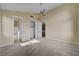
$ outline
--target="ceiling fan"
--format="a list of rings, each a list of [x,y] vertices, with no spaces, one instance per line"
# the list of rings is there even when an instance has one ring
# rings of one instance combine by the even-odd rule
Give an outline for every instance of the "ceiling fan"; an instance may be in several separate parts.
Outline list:
[[[43,9],[43,5],[44,4],[40,3],[41,8],[40,13],[41,15],[46,16],[46,9]]]

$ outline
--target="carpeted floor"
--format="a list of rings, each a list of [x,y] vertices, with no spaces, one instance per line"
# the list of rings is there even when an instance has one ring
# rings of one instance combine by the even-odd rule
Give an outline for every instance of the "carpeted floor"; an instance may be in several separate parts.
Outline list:
[[[79,46],[75,44],[69,43],[64,42],[50,39],[43,39],[42,41],[41,39],[39,43],[31,44],[27,46],[20,46],[20,44],[16,43],[16,44],[3,47],[0,47],[0,56],[79,56]]]

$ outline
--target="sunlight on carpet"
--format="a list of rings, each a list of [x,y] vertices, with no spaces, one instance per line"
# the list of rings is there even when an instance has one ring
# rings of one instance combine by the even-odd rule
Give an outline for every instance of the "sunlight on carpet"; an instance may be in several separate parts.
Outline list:
[[[32,44],[39,43],[40,41],[33,39],[35,40],[31,40],[27,42],[20,43],[21,46],[26,46]]]

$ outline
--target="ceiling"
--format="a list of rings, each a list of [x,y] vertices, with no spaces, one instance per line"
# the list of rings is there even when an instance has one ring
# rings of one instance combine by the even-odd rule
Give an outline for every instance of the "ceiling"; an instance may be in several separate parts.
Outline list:
[[[7,10],[15,11],[24,12],[35,13],[39,13],[41,9],[40,3],[4,3],[0,4],[2,9]],[[42,7],[46,9],[46,11],[48,11],[57,7],[58,6],[59,6],[63,3],[44,3],[43,2]]]

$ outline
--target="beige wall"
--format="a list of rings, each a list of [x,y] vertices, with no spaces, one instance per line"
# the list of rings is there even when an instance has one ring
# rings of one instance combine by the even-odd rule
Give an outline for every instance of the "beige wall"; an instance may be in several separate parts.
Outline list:
[[[77,15],[77,24],[76,24],[78,28],[77,27],[77,32],[78,36],[77,34],[78,40],[79,43],[79,2],[77,5],[77,13],[76,11]]]
[[[9,43],[7,44],[9,44],[13,43],[13,21],[10,17],[4,16],[3,15],[2,24],[3,29],[2,27],[3,30],[3,34],[2,45],[5,44]]]
[[[1,9],[0,11],[0,45],[1,43]]]
[[[42,18],[43,22],[45,22],[46,23],[46,37],[47,39],[55,39],[56,40],[70,41],[71,42],[71,41],[75,41],[75,39],[74,39],[74,33],[75,31],[74,31],[74,20],[75,20],[75,17],[72,16],[75,14],[75,10],[74,10],[75,4],[63,4],[62,6],[60,6],[54,9],[55,9],[48,12],[46,16]],[[74,12],[73,12],[74,11]]]

